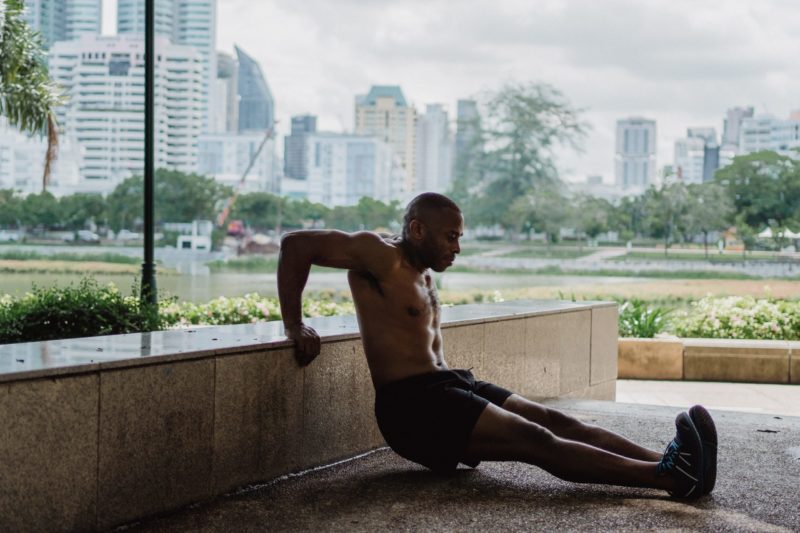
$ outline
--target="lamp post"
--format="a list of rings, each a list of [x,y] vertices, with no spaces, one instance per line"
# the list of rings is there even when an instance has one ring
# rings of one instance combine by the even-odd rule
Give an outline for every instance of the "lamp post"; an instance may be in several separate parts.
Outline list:
[[[140,302],[144,304],[157,304],[157,293],[154,258],[154,65],[155,61],[154,46],[154,0],[145,0],[145,83],[144,136],[144,261],[142,265],[142,276]]]

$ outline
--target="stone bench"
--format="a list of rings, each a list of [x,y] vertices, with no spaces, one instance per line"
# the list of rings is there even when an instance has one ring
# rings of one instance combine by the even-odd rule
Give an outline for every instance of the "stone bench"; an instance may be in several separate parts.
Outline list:
[[[0,352],[0,531],[104,529],[220,495],[241,487],[344,458],[384,445],[373,416],[374,393],[354,316],[310,319],[322,338],[322,353],[308,368],[297,367],[280,322],[276,322],[4,345]],[[617,371],[617,304],[606,302],[517,301],[504,303],[459,306],[443,309],[443,335],[447,363],[453,368],[473,368],[475,375],[531,397],[580,397],[614,400]]]

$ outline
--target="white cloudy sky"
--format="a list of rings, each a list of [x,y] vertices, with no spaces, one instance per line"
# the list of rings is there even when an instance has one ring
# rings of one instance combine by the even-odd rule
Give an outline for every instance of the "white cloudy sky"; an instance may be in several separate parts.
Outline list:
[[[433,101],[446,104],[454,115],[456,100],[490,90],[509,80],[546,82],[562,90],[592,126],[583,154],[565,153],[559,161],[564,177],[580,180],[588,174],[602,174],[608,182],[613,179],[613,147],[615,120],[637,114],[658,120],[658,164],[671,163],[673,143],[690,126],[714,126],[721,134],[723,114],[729,106],[754,105],[757,111],[782,117],[800,106],[800,11],[795,0],[374,0],[218,0],[218,49],[232,52],[235,43],[259,60],[276,100],[276,113],[286,133],[291,115],[305,113],[318,114],[322,129],[337,130],[353,128],[353,95],[366,92],[371,84],[398,84],[419,110]]]

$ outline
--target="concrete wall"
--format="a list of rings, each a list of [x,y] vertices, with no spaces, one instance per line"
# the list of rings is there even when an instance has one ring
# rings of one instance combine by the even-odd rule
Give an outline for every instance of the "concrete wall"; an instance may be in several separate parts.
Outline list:
[[[800,342],[721,339],[642,339],[624,338],[619,340],[618,350],[619,379],[689,380],[789,384],[800,384]]]
[[[0,346],[0,531],[45,531],[103,529],[219,495],[240,487],[350,456],[384,445],[373,416],[374,393],[354,317],[336,317],[311,321],[323,338],[322,354],[308,368],[298,368],[279,323],[232,326]],[[476,376],[532,397],[566,396],[613,400],[617,370],[617,308],[613,303],[533,302],[456,307],[445,310],[443,329],[446,357],[451,368],[472,368]]]

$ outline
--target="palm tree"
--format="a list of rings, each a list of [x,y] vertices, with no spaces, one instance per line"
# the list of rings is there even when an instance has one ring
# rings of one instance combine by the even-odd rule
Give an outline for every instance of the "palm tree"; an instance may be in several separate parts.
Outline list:
[[[41,36],[30,28],[22,17],[23,0],[0,0],[0,74],[0,116],[5,116],[11,125],[26,133],[47,135],[47,148],[41,188],[46,191],[52,164],[56,157],[58,142],[55,108],[63,102],[62,96],[48,73]]]

